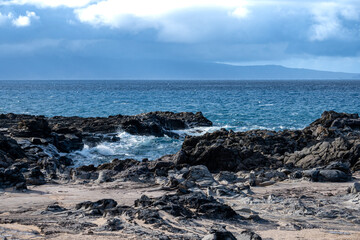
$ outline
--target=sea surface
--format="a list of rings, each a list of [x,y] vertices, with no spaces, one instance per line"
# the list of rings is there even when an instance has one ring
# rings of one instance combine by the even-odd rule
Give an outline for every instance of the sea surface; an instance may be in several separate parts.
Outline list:
[[[144,81],[126,80],[116,81],[67,81],[0,81],[0,113],[19,113],[52,116],[60,115],[65,116],[80,116],[87,117],[106,116],[119,114],[130,115],[153,111],[172,111],[177,112],[188,111],[195,112],[200,111],[214,123],[214,127],[194,129],[178,132],[184,136],[188,134],[197,135],[213,131],[222,127],[239,131],[244,131],[252,129],[266,129],[275,130],[303,128],[319,117],[323,111],[328,110],[356,113],[360,113],[360,81],[348,81],[344,80],[334,81],[319,80],[315,81],[213,81]],[[98,164],[109,161],[114,158],[155,159],[163,155],[177,152],[181,147],[182,139],[162,138],[130,135],[119,131],[120,141],[115,143],[104,142],[93,148],[86,146],[83,150],[70,154],[77,164]]]

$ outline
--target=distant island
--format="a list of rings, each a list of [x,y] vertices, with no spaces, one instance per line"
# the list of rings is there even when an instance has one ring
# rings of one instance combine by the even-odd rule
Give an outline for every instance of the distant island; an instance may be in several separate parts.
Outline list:
[[[185,61],[141,60],[122,60],[96,59],[83,61],[83,59],[55,61],[28,61],[24,60],[15,64],[10,61],[0,66],[1,75],[0,80],[21,80],[25,79],[48,80],[86,79],[88,80],[97,79],[101,80],[108,79],[127,79],[152,80],[156,79],[163,80],[314,80],[325,79],[330,80],[349,79],[360,79],[360,75],[357,73],[334,72],[295,68],[289,68],[278,65],[235,66],[227,64]],[[102,64],[101,68],[93,66],[100,61]]]

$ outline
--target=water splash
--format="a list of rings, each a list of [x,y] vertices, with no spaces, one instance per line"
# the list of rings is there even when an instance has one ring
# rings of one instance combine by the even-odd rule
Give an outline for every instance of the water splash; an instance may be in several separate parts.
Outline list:
[[[73,159],[76,166],[93,164],[98,165],[112,160],[116,158],[121,159],[131,158],[133,159],[140,160],[147,158],[150,160],[154,160],[162,156],[175,153],[181,148],[182,140],[180,139],[175,139],[168,137],[163,137],[145,136],[133,135],[125,132],[121,132],[116,135],[121,139],[116,142],[102,142],[94,147],[90,147],[86,144],[81,151],[76,151],[67,155]]]
[[[199,127],[182,130],[175,130],[172,132],[179,134],[180,138],[176,139],[168,137],[159,137],[134,135],[124,132],[120,132],[116,135],[121,140],[114,142],[103,142],[93,147],[85,145],[83,149],[69,154],[68,155],[74,162],[76,166],[95,164],[95,166],[104,163],[109,162],[116,158],[120,159],[133,158],[131,159],[141,160],[145,158],[150,160],[154,160],[168,154],[173,154],[179,151],[185,137],[188,136],[200,136],[206,133],[210,133],[224,128],[228,130],[239,131],[245,131],[257,129],[266,129],[266,127],[256,125],[239,127],[227,125],[222,126]],[[282,125],[268,130],[280,130],[284,128]]]

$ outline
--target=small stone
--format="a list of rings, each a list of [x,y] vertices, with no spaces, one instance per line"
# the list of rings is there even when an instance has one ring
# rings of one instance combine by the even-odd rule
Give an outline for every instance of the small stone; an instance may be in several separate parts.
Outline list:
[[[27,188],[26,183],[24,182],[19,182],[21,183],[16,184],[15,189],[18,190],[26,190]]]
[[[262,238],[257,234],[249,230],[244,230],[246,231],[242,231],[240,235],[240,239],[239,237],[238,240],[262,240]]]
[[[353,186],[348,187],[347,191],[349,192],[347,193],[356,193],[360,192],[360,183],[356,182],[352,185]]]

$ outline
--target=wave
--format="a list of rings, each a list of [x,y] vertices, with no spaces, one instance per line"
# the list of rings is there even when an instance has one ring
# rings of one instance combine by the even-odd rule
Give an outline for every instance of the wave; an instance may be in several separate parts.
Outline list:
[[[204,134],[213,132],[224,128],[228,130],[239,131],[245,131],[257,129],[280,130],[284,129],[284,126],[280,126],[272,128],[257,125],[249,126],[242,126],[242,127],[227,125],[221,126],[199,127],[182,130],[173,130],[172,132],[176,133],[181,137],[178,139],[167,137],[159,137],[134,135],[124,132],[118,132],[117,137],[121,140],[114,142],[103,142],[93,147],[87,146],[86,144],[82,150],[73,152],[67,155],[69,157],[74,161],[75,166],[88,165],[92,164],[96,166],[103,163],[109,162],[116,158],[120,159],[133,158],[131,159],[141,160],[146,158],[150,160],[154,160],[168,154],[173,154],[180,150],[183,140],[187,136],[200,136]],[[52,154],[57,154],[53,152]]]
[[[120,140],[116,142],[103,142],[93,147],[87,146],[86,144],[82,150],[73,152],[67,155],[73,159],[76,166],[93,164],[98,165],[112,160],[116,158],[123,159],[130,158],[140,160],[146,158],[150,160],[154,160],[162,156],[175,153],[181,148],[182,140],[180,139],[175,139],[168,137],[164,137],[144,136],[134,135],[124,132],[120,132],[116,135]]]

